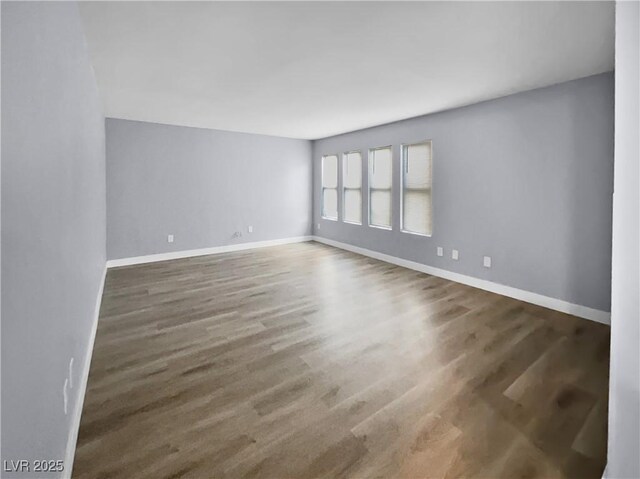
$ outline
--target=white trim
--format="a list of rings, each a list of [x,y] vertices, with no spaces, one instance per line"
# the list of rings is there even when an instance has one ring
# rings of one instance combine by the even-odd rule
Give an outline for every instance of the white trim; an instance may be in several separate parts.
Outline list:
[[[540,306],[576,316],[605,324],[610,325],[610,313],[535,293],[477,278],[449,271],[396,257],[318,236],[313,236],[315,241],[369,257],[396,265],[453,281]]]
[[[288,238],[264,241],[244,243],[206,248],[180,251],[117,259],[107,261],[107,268],[111,268],[125,266],[163,261],[191,257],[224,253],[252,249],[310,241],[314,238],[311,236],[301,236]]]
[[[86,353],[80,374],[78,384],[78,388],[74,408],[71,419],[71,425],[66,448],[64,467],[62,477],[66,479],[71,478],[77,440],[81,419],[90,368],[91,361],[97,329],[102,298],[106,279],[107,267],[105,266],[102,276],[97,295],[93,318],[93,322],[87,347]]]

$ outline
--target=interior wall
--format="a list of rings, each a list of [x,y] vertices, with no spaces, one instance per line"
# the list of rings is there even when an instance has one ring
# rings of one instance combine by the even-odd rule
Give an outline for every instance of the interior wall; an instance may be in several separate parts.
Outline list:
[[[92,329],[97,296],[100,289],[106,261],[106,216],[104,119],[76,2],[2,2],[2,79],[2,163],[1,167],[2,317],[2,459],[8,461],[29,460],[31,469],[15,476],[24,477],[58,477],[57,473],[36,473],[33,468],[35,459],[64,460],[66,447],[79,397],[79,386]],[[69,389],[67,415],[64,411],[63,390],[65,379],[70,379],[74,386]],[[70,375],[69,364],[73,356],[74,366]],[[4,472],[2,477],[12,477],[11,473]]]
[[[620,2],[616,3],[615,154],[613,217],[612,313],[611,318],[611,360],[609,414],[609,440],[607,478],[640,478],[640,355],[640,193],[640,76],[639,72],[640,52],[640,4],[636,2]]]
[[[613,172],[613,73],[606,73],[473,105],[315,141],[313,150],[314,170],[314,234],[396,257],[513,287],[603,311],[610,311],[611,223]],[[361,226],[321,219],[321,159],[323,155],[361,149],[366,160],[368,148],[393,145],[394,165],[393,194],[393,231],[368,227],[367,162],[363,160],[363,217],[366,223]],[[433,233],[430,238],[400,232],[400,144],[433,140]],[[484,255],[492,256],[492,268],[483,268]],[[445,256],[436,256],[436,246],[444,246]],[[459,249],[459,261],[451,260],[451,251]]]
[[[106,120],[107,161],[107,250],[109,259],[115,259],[309,235],[311,231],[310,219],[312,178],[311,163],[311,142],[304,140],[113,119]],[[174,243],[167,243],[168,234],[174,235]],[[248,226],[253,226],[253,232],[249,234]],[[237,231],[243,236],[234,237]]]

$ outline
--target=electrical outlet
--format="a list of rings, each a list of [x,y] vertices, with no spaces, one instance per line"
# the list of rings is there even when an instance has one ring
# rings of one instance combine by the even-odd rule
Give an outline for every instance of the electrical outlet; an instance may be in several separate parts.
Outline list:
[[[319,223],[318,222],[317,227],[318,230],[321,229],[321,224]]]
[[[483,261],[483,266],[487,268],[491,268],[492,261],[490,256],[484,256]]]
[[[248,228],[248,233],[252,233],[253,231],[253,226],[249,225]]]
[[[69,373],[68,377],[69,381],[69,386],[72,390],[73,388],[73,369],[74,359],[72,356],[69,363]]]
[[[442,257],[443,255],[443,247],[437,247],[437,256]]]
[[[167,237],[167,242],[169,243],[173,243],[174,241],[174,236],[173,234],[169,234]]]
[[[63,402],[64,414],[67,415],[68,413],[68,385],[69,381],[66,377],[65,380],[63,388]]]
[[[458,250],[454,249],[453,248],[451,255],[452,259],[454,260],[458,260],[459,258],[459,254]]]

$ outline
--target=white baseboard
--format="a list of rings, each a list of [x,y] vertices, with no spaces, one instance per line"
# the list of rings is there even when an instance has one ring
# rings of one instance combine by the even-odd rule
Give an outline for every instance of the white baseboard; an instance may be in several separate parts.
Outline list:
[[[117,259],[107,261],[107,268],[111,268],[177,259],[230,252],[288,244],[310,241],[314,238],[311,236],[301,236],[288,238],[264,241],[243,243],[230,245],[206,248],[180,251]]]
[[[75,406],[72,412],[71,421],[71,427],[68,438],[65,455],[64,470],[61,476],[65,479],[71,478],[74,459],[78,435],[90,369],[91,361],[97,329],[102,298],[105,284],[107,269],[105,265],[97,295],[90,335],[84,360],[79,377]]]
[[[495,293],[554,310],[605,324],[610,325],[610,313],[535,293],[453,272],[396,257],[318,236],[313,236],[315,241],[379,260],[403,267],[446,279]]]

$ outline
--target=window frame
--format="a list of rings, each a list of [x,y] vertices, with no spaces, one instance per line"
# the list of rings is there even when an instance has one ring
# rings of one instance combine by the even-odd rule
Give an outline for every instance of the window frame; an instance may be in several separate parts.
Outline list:
[[[367,181],[367,223],[368,227],[379,229],[385,231],[393,231],[393,169],[393,145],[385,145],[387,146],[374,147],[368,149]],[[389,189],[390,191],[390,226],[378,225],[372,224],[371,219],[371,186],[372,182],[371,180],[373,164],[373,152],[386,149],[390,150],[391,160],[391,185]]]
[[[346,151],[342,155],[342,177],[341,188],[342,192],[341,203],[341,212],[342,216],[341,221],[344,223],[353,225],[362,226],[362,214],[363,200],[362,196],[363,190],[363,181],[362,168],[363,158],[362,151],[358,149]],[[361,217],[361,221],[359,222],[349,221],[345,219],[345,204],[346,206],[345,196],[346,190],[349,189],[356,190],[356,188],[346,188],[344,184],[346,160],[346,156],[355,153],[360,153],[360,187],[361,199],[360,203]]]
[[[400,232],[403,233],[429,238],[433,236],[434,222],[433,193],[434,189],[433,184],[434,154],[433,149],[433,140],[429,139],[408,143],[401,143],[400,148],[400,199]],[[431,160],[431,183],[429,188],[431,195],[431,232],[428,234],[404,229],[404,201],[405,179],[405,164],[407,156],[408,147],[422,145],[427,143],[430,143]]]
[[[333,190],[335,188],[328,188],[324,186],[325,162],[326,157],[336,156],[336,202],[339,202],[340,171],[339,161],[340,155],[337,153],[331,153],[325,154],[321,157],[321,219],[332,221],[339,221],[340,213],[340,206],[338,203],[336,206],[336,218],[325,216],[324,205],[325,205],[324,198],[325,189],[329,189]]]

